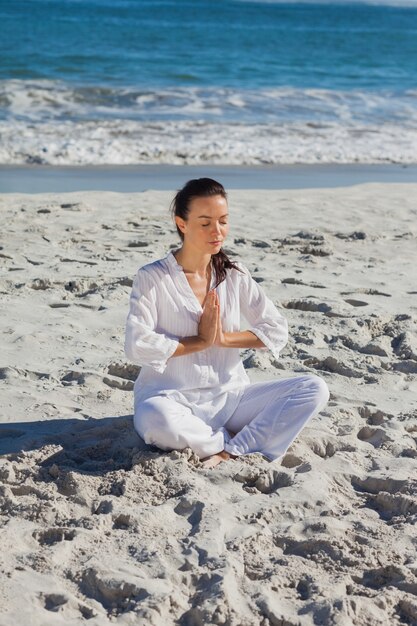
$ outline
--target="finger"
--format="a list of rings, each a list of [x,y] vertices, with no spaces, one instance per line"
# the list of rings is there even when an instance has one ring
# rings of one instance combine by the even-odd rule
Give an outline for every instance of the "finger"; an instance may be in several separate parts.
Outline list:
[[[213,308],[216,304],[216,299],[212,292],[208,300],[209,306]]]
[[[206,296],[203,303],[203,309],[206,305],[211,307],[213,299],[212,294],[212,292],[210,290],[206,295]]]
[[[215,302],[208,300],[204,311],[206,315],[213,315],[215,312],[216,314],[216,306]]]

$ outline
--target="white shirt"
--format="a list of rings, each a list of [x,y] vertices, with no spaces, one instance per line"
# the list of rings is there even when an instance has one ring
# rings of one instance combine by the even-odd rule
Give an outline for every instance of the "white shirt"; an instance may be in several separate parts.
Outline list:
[[[130,299],[130,306],[126,324],[125,353],[128,359],[142,367],[134,385],[135,406],[147,398],[157,395],[168,396],[187,406],[192,407],[193,413],[216,429],[225,423],[237,407],[244,387],[250,383],[240,356],[240,349],[215,346],[193,353],[171,358],[181,338],[198,335],[198,323],[202,313],[202,308],[190,285],[182,268],[171,250],[166,257],[139,268],[134,279]],[[236,332],[241,330],[240,324],[241,314],[250,325],[250,329],[276,357],[288,341],[288,328],[287,321],[261,289],[243,264],[235,262],[243,272],[228,268],[226,278],[216,289],[219,298],[223,332]],[[213,268],[210,289],[215,286],[215,273]]]

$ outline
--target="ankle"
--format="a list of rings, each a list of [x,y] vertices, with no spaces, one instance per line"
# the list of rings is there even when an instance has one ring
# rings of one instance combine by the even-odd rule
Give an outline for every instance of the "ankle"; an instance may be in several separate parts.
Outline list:
[[[233,459],[237,458],[237,456],[230,453],[225,450],[223,450],[223,451],[219,453],[222,458],[227,459],[231,458]]]

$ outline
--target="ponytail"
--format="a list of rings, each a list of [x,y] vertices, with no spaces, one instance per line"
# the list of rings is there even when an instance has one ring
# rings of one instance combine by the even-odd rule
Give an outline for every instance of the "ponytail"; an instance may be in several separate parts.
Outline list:
[[[215,288],[222,282],[226,279],[226,270],[231,268],[236,269],[239,271],[242,271],[235,263],[231,261],[224,251],[221,248],[218,253],[212,256],[212,261],[216,276],[216,281]]]

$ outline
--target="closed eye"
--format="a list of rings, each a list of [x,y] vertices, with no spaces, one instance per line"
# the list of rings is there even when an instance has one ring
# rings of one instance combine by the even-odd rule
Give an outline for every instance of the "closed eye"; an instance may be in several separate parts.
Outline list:
[[[220,222],[221,225],[226,225],[229,223],[225,222]],[[203,227],[206,227],[210,225],[210,223],[206,224],[202,224]]]

